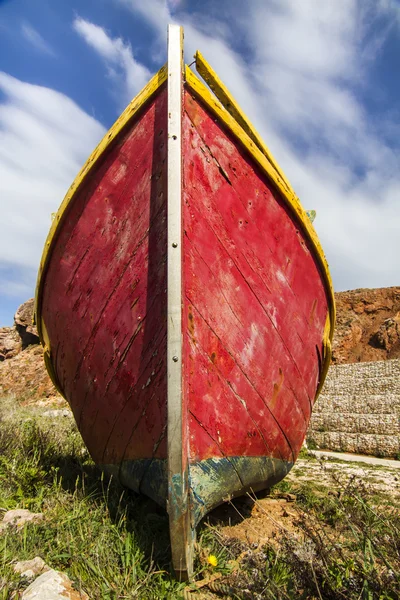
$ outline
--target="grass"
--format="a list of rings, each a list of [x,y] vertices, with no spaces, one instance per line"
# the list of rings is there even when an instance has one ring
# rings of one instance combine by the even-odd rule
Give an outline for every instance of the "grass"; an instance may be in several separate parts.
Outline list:
[[[91,599],[108,600],[131,598],[146,599],[183,599],[185,584],[175,581],[171,570],[167,515],[152,502],[122,489],[116,482],[103,480],[90,458],[71,418],[52,419],[40,416],[40,410],[21,407],[16,400],[1,399],[0,406],[0,510],[24,508],[45,514],[42,522],[27,525],[21,530],[9,529],[0,533],[0,600],[17,598],[28,583],[13,572],[13,562],[41,556],[50,567],[67,573],[78,589],[83,587]],[[296,501],[290,504],[290,510],[296,512],[296,534],[283,532],[278,539],[260,548],[225,536],[222,527],[206,522],[198,528],[196,579],[212,578],[200,591],[193,584],[187,598],[231,598],[237,600],[288,599],[347,600],[393,600],[400,597],[400,513],[385,496],[379,496],[358,477],[347,479],[333,472],[331,485],[328,489],[317,481],[284,480],[271,491],[272,496],[280,497],[285,493],[296,495]],[[243,501],[232,502],[236,514],[245,508]],[[255,497],[246,499],[263,510],[262,501]],[[302,459],[316,461],[303,452]]]
[[[53,419],[36,417],[35,412],[29,409],[11,410],[10,403],[3,400],[0,421],[0,507],[3,511],[18,508],[24,508],[45,514],[43,522],[36,524],[27,524],[21,532],[11,528],[0,535],[0,600],[6,600],[28,585],[12,569],[12,561],[31,559],[38,555],[52,568],[66,572],[78,588],[82,587],[92,598],[104,599],[131,598],[153,599],[182,597],[184,585],[175,581],[171,573],[170,563],[167,516],[150,501],[125,491],[116,482],[106,482],[94,466],[71,418],[57,418],[56,427]]]

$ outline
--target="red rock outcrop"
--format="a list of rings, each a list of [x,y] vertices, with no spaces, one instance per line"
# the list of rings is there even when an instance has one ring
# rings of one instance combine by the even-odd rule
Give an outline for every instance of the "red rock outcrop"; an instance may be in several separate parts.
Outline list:
[[[370,362],[395,358],[400,358],[400,287],[389,287],[391,288],[367,289],[360,289],[336,293],[337,320],[333,346],[333,364],[341,364],[359,362]]]
[[[0,361],[13,358],[15,356],[22,350],[22,344],[21,339],[18,333],[14,327],[2,327],[0,330]]]
[[[48,399],[61,401],[59,394],[55,389],[47,373],[43,358],[43,350],[39,343],[39,339],[36,328],[32,325],[34,300],[30,299],[19,307],[14,318],[14,327],[5,327],[0,329],[0,396],[13,395],[20,400],[31,402]]]
[[[59,394],[54,387],[47,373],[43,358],[43,348],[39,345],[34,345],[21,352],[13,358],[0,363],[0,396],[12,395],[21,400],[28,402],[34,402],[51,398],[59,398]]]
[[[39,339],[37,329],[33,324],[34,298],[27,301],[20,306],[15,314],[13,327],[4,327],[0,328],[0,361],[13,358],[30,345],[39,344]]]
[[[36,326],[33,325],[34,299],[32,298],[27,301],[20,306],[15,314],[14,319],[15,327],[22,341],[22,349],[24,349],[30,345],[39,343],[39,338]]]

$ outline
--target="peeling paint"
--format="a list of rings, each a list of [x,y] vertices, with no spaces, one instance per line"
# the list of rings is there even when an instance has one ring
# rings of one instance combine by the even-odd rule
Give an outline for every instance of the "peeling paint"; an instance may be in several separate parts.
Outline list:
[[[197,524],[204,515],[220,503],[232,497],[241,495],[251,490],[255,491],[271,487],[285,477],[292,467],[294,463],[267,457],[239,457],[213,458],[191,464],[189,468],[189,476],[191,499],[191,508],[193,515],[194,523]]]

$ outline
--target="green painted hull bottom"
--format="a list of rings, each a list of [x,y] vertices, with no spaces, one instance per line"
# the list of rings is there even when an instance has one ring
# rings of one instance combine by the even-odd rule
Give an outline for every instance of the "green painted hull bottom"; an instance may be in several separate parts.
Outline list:
[[[211,510],[223,502],[233,497],[242,495],[252,491],[257,491],[271,487],[284,478],[292,467],[293,463],[279,459],[267,457],[242,457],[234,457],[212,458],[192,464],[188,467],[188,476],[190,492],[191,520],[194,527]],[[123,462],[120,466],[108,465],[99,465],[105,472],[120,481],[122,485],[138,493],[146,495],[165,508],[168,494],[167,461],[159,459],[137,459]]]

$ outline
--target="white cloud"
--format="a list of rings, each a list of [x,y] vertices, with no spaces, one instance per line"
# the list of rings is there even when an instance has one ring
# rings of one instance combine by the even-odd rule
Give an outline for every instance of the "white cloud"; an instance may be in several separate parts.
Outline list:
[[[262,59],[277,62],[283,69],[299,70],[312,76],[329,76],[348,77],[356,72],[353,50],[357,27],[356,18],[357,8],[355,0],[343,0],[339,2],[319,2],[319,0],[304,0],[300,2],[287,1],[277,2],[264,2],[256,0],[249,5],[253,31],[253,35],[250,40],[258,57]]]
[[[78,17],[74,21],[73,28],[85,41],[90,46],[102,57],[107,66],[109,76],[117,83],[119,88],[117,94],[119,99],[119,92],[122,91],[123,99],[120,108],[124,108],[127,103],[141,90],[151,77],[150,71],[143,65],[134,59],[131,46],[120,38],[111,38],[102,27]]]
[[[54,90],[26,83],[0,71],[0,91],[6,98],[0,105],[0,198],[2,222],[2,232],[0,238],[0,288],[3,295],[20,294],[29,288],[31,296],[44,241],[51,223],[51,213],[57,210],[69,186],[87,157],[105,133],[104,127],[81,109],[68,97]]]
[[[18,277],[17,281],[11,277],[7,276],[7,274],[1,272],[1,264],[0,267],[0,287],[1,295],[6,298],[19,298],[25,300],[32,297],[35,283],[34,280],[34,273],[28,270],[22,274],[20,270],[14,274]]]
[[[24,38],[32,44],[36,49],[45,54],[52,56],[56,55],[53,49],[50,45],[34,27],[25,21],[21,26],[21,32]]]
[[[148,2],[144,2],[133,0],[115,0],[122,5],[124,5],[137,13],[142,15],[150,25],[154,27],[160,33],[166,33],[166,24],[172,22],[171,12],[169,11],[167,0],[151,0]]]
[[[370,69],[394,25],[399,25],[400,7],[391,0],[342,0],[338,2],[323,2],[319,0],[253,0],[244,6],[240,2],[225,4],[219,21],[204,14],[179,13],[180,24],[185,26],[186,62],[198,46],[221,77],[260,132],[284,169],[306,208],[317,208],[316,227],[329,260],[336,289],[399,285],[398,257],[400,253],[400,190],[399,137],[392,134],[397,124],[386,115],[370,114],[362,99],[372,85]],[[158,0],[117,0],[153,26],[158,46],[165,48],[167,23],[174,20],[165,2]],[[246,60],[236,49],[247,47]],[[240,42],[236,47],[235,31]]]

